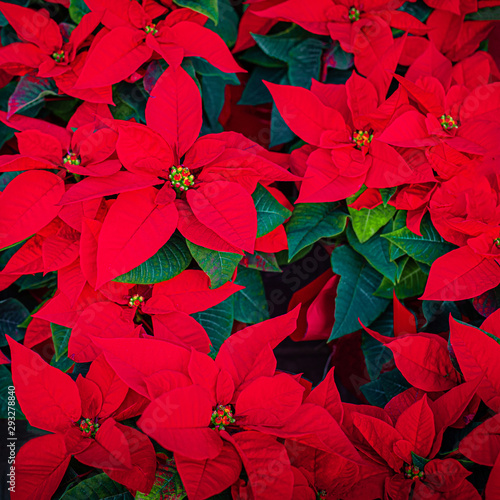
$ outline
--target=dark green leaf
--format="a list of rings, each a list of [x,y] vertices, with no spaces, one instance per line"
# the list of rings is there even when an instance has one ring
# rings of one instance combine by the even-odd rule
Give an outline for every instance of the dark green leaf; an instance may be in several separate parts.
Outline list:
[[[90,10],[85,3],[84,0],[70,0],[69,14],[72,20],[77,24],[79,24],[81,20],[84,15],[90,12]]]
[[[393,356],[391,350],[365,332],[363,332],[361,345],[367,370],[371,380],[377,379],[380,374],[383,365],[390,361]]]
[[[217,25],[210,19],[205,23],[205,27],[213,31],[219,35],[230,49],[236,42],[238,31],[238,25],[239,19],[237,14],[233,7],[231,0],[218,0],[218,21]],[[199,0],[193,0],[193,3],[199,3]]]
[[[388,234],[384,234],[383,237],[388,239],[392,243],[400,248],[407,254],[414,259],[430,266],[438,258],[457,247],[445,241],[437,231],[432,224],[429,216],[426,216],[422,221],[420,229],[423,236],[419,236],[412,232],[406,227],[404,227]]]
[[[244,266],[252,269],[256,269],[261,271],[274,272],[283,272],[280,268],[275,254],[256,251],[254,254],[246,253],[244,258],[241,263]]]
[[[269,147],[272,147],[289,142],[295,139],[296,135],[291,130],[286,123],[279,112],[274,102],[272,106],[271,119],[271,138]],[[289,85],[290,83],[287,74],[280,80],[279,84],[284,85]]]
[[[134,497],[129,493],[126,487],[115,482],[103,473],[84,480],[74,487],[67,491],[61,496],[60,500],[133,500]]]
[[[252,34],[252,36],[258,45],[266,55],[282,61],[288,63],[290,62],[292,49],[305,39],[304,30],[295,25],[293,25],[286,30],[274,35],[264,35]]]
[[[417,0],[416,2],[405,2],[399,10],[403,11],[408,13],[422,22],[425,23],[427,19],[432,11],[432,8],[427,5],[421,0]]]
[[[199,246],[189,241],[186,241],[191,254],[201,268],[210,278],[211,284],[211,288],[216,288],[222,285],[231,279],[236,268],[243,256],[235,253],[221,252]]]
[[[121,82],[114,86],[113,87],[113,100],[116,106],[110,108],[115,119],[125,120],[129,120],[133,118],[140,123],[145,123],[145,107],[149,96],[142,84],[135,83]]]
[[[310,204],[296,204],[290,220],[286,223],[286,228],[289,250],[289,257],[293,258],[298,252],[322,238],[336,236],[342,233],[345,229],[347,218],[346,214],[337,210],[338,203],[312,203]]]
[[[257,46],[253,46],[242,53],[242,55],[238,58],[242,61],[250,63],[257,66],[269,68],[287,68],[287,63],[278,59],[271,57],[266,54]]]
[[[425,465],[431,460],[426,458],[418,456],[418,455],[413,452],[411,452],[412,460],[412,464],[417,467],[423,472]]]
[[[175,232],[167,243],[152,257],[134,269],[114,279],[114,281],[125,283],[146,284],[152,284],[166,281],[178,275],[188,267],[191,261],[191,256],[184,239]]]
[[[174,0],[176,4],[182,7],[186,7],[190,9],[198,12],[206,16],[210,19],[217,25],[219,16],[218,5],[217,0]]]
[[[397,188],[393,187],[394,188],[390,188],[380,189],[380,193],[382,198],[383,204],[385,206],[387,205],[389,201],[395,193]]]
[[[348,226],[346,233],[348,240],[353,249],[365,257],[372,267],[394,283],[396,282],[397,272],[397,265],[390,261],[389,249],[391,244],[386,240],[380,237],[383,232],[392,229],[392,223],[389,224],[363,244],[359,241],[351,225]]]
[[[363,394],[371,405],[383,407],[394,397],[411,387],[401,374],[399,370],[395,369],[391,371],[384,373],[375,381],[370,382],[360,387]]]
[[[10,97],[8,103],[8,111],[9,115],[16,113],[22,110],[26,110],[44,102],[45,95],[58,95],[58,90],[53,80],[49,78],[40,78],[28,75],[21,77],[14,92]]]
[[[476,12],[472,13],[466,15],[465,20],[487,21],[500,20],[500,6],[495,6],[497,7],[492,7],[488,8],[480,9]]]
[[[237,104],[242,105],[258,105],[270,103],[273,101],[270,93],[263,83],[263,80],[273,83],[279,83],[285,74],[285,70],[256,66],[252,72],[248,81],[245,86],[240,100]]]
[[[322,62],[322,57],[323,49],[325,44],[321,41],[316,39],[310,38],[300,43],[290,51],[288,74],[289,79],[292,85],[310,89],[312,79],[319,80]]]
[[[56,287],[57,283],[57,276],[56,272],[51,272],[44,275],[41,273],[37,273],[33,275],[26,275],[19,278],[16,283],[20,291],[44,288],[49,288]]]
[[[203,76],[216,76],[221,78],[225,83],[235,85],[239,85],[240,83],[238,78],[236,74],[232,73],[226,73],[220,70],[205,60],[201,58],[197,57],[191,57],[190,60],[196,73],[197,73]]]
[[[60,360],[62,356],[67,356],[68,350],[68,344],[71,333],[71,329],[57,324],[51,323],[52,339],[54,344],[55,354],[55,360],[56,362]]]
[[[255,324],[269,319],[269,310],[261,275],[259,271],[239,266],[236,283],[245,287],[234,295],[234,318],[238,321],[245,323]]]
[[[9,415],[9,408],[15,410],[15,418],[25,420],[25,417],[20,408],[17,398],[15,398],[15,389],[13,392],[9,391],[9,387],[13,388],[12,376],[10,370],[4,365],[0,365],[0,419],[7,419]],[[11,417],[12,413],[10,413]]]
[[[224,104],[225,98],[225,90],[226,82],[221,78],[217,76],[203,76],[201,80],[203,100],[204,118],[203,127],[201,133],[203,135],[220,132],[224,129],[218,120]]]
[[[25,330],[18,327],[29,315],[29,311],[21,302],[13,298],[7,298],[7,299],[0,301],[0,347],[7,346],[7,341],[4,335],[8,335],[17,341],[21,340],[24,336]]]
[[[335,300],[335,322],[329,341],[361,329],[358,318],[368,327],[373,321],[383,313],[389,303],[387,300],[376,297],[373,294],[380,284],[383,277],[369,265],[363,257],[347,246],[343,245],[334,249],[331,256],[332,270],[341,277],[337,290],[337,296]]]
[[[409,260],[405,266],[401,277],[396,286],[389,280],[384,277],[380,285],[374,293],[377,297],[381,297],[391,299],[393,295],[393,290],[395,290],[397,297],[401,300],[407,298],[420,296],[424,291],[427,280],[427,276],[420,268],[414,260]]]
[[[407,226],[406,225],[406,218],[407,212],[402,210],[398,210],[395,216],[392,221],[392,232],[393,232]],[[402,256],[406,255],[404,251],[397,246],[391,243],[390,246],[390,250],[391,260],[395,261],[397,259]]]
[[[257,238],[268,234],[285,221],[292,213],[280,203],[276,199],[268,190],[259,184],[258,183],[256,188],[252,195],[257,213],[258,230],[257,231]]]
[[[233,305],[234,299],[232,295],[229,298],[213,307],[203,311],[193,314],[192,317],[201,324],[207,333],[212,343],[212,348],[213,352],[218,352],[222,344],[231,334],[234,318],[234,309]]]

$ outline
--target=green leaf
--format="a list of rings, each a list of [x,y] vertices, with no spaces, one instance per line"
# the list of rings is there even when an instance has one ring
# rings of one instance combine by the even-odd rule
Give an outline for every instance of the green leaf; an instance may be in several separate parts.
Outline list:
[[[438,258],[456,248],[456,246],[444,240],[431,223],[430,217],[426,216],[422,221],[420,229],[423,236],[418,236],[405,227],[398,230],[382,236],[401,249],[407,254],[414,259],[430,266]]]
[[[376,380],[379,376],[383,366],[393,358],[392,351],[383,344],[376,340],[367,333],[363,331],[362,336],[361,346],[365,360],[366,367],[371,380]],[[378,319],[373,322],[370,328],[383,335],[392,337],[394,335],[393,318],[394,318],[392,308],[388,308]]]
[[[425,465],[431,460],[418,455],[413,452],[411,452],[412,460],[412,464],[417,467],[423,472]]]
[[[28,310],[19,300],[12,298],[7,298],[7,299],[0,301],[0,347],[3,347],[7,345],[7,341],[4,335],[8,335],[17,341],[21,340],[24,336],[25,330],[18,327],[30,314]]]
[[[0,365],[0,419],[7,419],[9,415],[9,409],[11,409],[10,416],[12,416],[12,408],[15,412],[15,418],[25,420],[25,417],[20,408],[17,398],[15,398],[15,390],[13,392],[9,391],[9,387],[13,388],[12,376],[10,370],[4,365]],[[14,398],[11,398],[13,394]]]
[[[211,288],[216,288],[222,285],[231,279],[236,268],[243,256],[238,254],[213,250],[199,246],[187,240],[186,240],[190,253],[203,271],[209,276],[211,283]]]
[[[239,60],[246,62],[259,67],[274,68],[286,68],[287,64],[281,60],[271,57],[266,54],[257,46],[253,46],[246,50],[242,54],[239,58]]]
[[[288,73],[289,79],[292,85],[310,89],[312,79],[319,80],[322,62],[322,55],[325,44],[319,40],[310,38],[300,43],[291,49],[290,54]]]
[[[270,92],[263,83],[263,80],[273,83],[279,83],[285,74],[285,69],[279,69],[257,66],[252,71],[243,91],[241,98],[238,103],[240,105],[254,105],[252,106],[271,103],[272,99]]]
[[[377,233],[365,243],[361,243],[358,239],[351,225],[347,227],[346,235],[350,244],[354,250],[364,256],[367,261],[379,272],[394,283],[396,282],[398,268],[396,264],[390,260],[390,243],[386,240],[380,237],[383,232],[392,229],[392,225],[390,222],[387,226]]]
[[[297,204],[290,219],[286,225],[286,229],[289,251],[289,259],[293,258],[298,252],[322,238],[336,236],[342,233],[345,229],[347,218],[346,214],[337,210],[338,203],[315,203],[313,204]]]
[[[286,30],[274,35],[264,35],[252,34],[252,36],[258,45],[265,54],[269,56],[284,62],[289,63],[292,57],[291,51],[303,41],[307,38],[304,34],[304,30],[296,25],[293,25]]]
[[[124,82],[124,81],[113,86],[113,100],[116,106],[110,108],[115,119],[124,120],[129,120],[132,118],[141,123],[145,123],[145,111],[147,100],[149,96],[142,84]]]
[[[74,366],[75,362],[66,356],[64,356],[57,360],[55,353],[51,360],[50,365],[66,373]]]
[[[16,172],[5,172],[1,174],[0,175],[0,192],[4,192],[3,191],[9,183],[9,182],[22,173],[22,172],[18,171]]]
[[[133,500],[133,496],[128,491],[126,487],[115,482],[103,473],[84,480],[74,487],[65,492],[61,497],[60,500]]]
[[[500,20],[500,6],[495,6],[497,7],[492,7],[488,8],[480,9],[476,12],[465,15],[465,20],[487,21],[496,20]]]
[[[19,291],[31,290],[36,289],[57,287],[57,272],[51,272],[44,275],[41,273],[37,273],[33,275],[25,275],[19,278],[16,282],[17,286],[19,287]]]
[[[57,324],[51,323],[50,325],[52,333],[52,339],[54,344],[55,354],[55,360],[56,362],[60,360],[62,356],[67,356],[68,350],[68,344],[71,333],[71,329]]]
[[[261,322],[269,319],[269,310],[261,275],[259,271],[240,266],[238,270],[237,278],[235,282],[239,285],[246,287],[234,294],[234,318],[238,321],[245,323],[253,324]]]
[[[83,0],[70,0],[69,14],[72,20],[77,24],[79,24],[81,20],[84,15],[90,12],[90,10],[87,6]]]
[[[186,7],[190,9],[200,13],[206,16],[213,21],[216,25],[218,24],[219,16],[218,4],[217,0],[174,0],[176,4],[182,7]]]
[[[231,334],[234,318],[234,299],[232,295],[230,297],[213,307],[203,311],[192,314],[192,316],[206,331],[212,343],[212,350],[217,353],[223,343]]]
[[[258,183],[256,188],[252,195],[257,213],[257,219],[258,225],[257,234],[257,238],[266,235],[275,229],[285,221],[292,213],[274,198],[274,197],[266,188],[259,184]]]
[[[167,243],[153,256],[137,267],[113,280],[118,282],[140,284],[152,284],[166,281],[178,275],[188,267],[191,261],[191,257],[188,248],[184,239],[175,232]]]
[[[406,298],[420,296],[424,291],[427,280],[427,276],[420,268],[414,260],[409,260],[405,266],[401,277],[396,286],[389,280],[384,277],[380,285],[374,293],[378,297],[392,299],[393,293],[395,289],[397,297],[401,300]]]
[[[360,210],[355,210],[349,206],[348,208],[352,222],[353,228],[360,242],[363,243],[367,241],[381,228],[387,224],[394,215],[396,211],[395,207],[379,205],[379,206],[372,209],[368,209],[364,208]]]
[[[288,126],[282,117],[276,106],[274,101],[272,105],[271,118],[271,138],[269,147],[272,147],[289,142],[297,138],[292,130]],[[280,80],[279,85],[291,85],[287,75],[283,75],[285,76]]]
[[[201,80],[203,100],[204,118],[202,132],[201,130],[202,135],[221,132],[224,129],[218,120],[225,101],[225,92],[226,82],[221,78],[217,76],[203,76]]]
[[[373,269],[363,257],[347,246],[343,245],[334,249],[331,256],[332,270],[341,277],[337,290],[337,296],[335,300],[335,323],[329,340],[336,339],[360,329],[359,318],[365,326],[368,326],[383,313],[390,301],[373,296],[373,294],[380,284],[383,277],[377,271]]]
[[[230,0],[218,0],[218,20],[217,25],[211,18],[206,22],[204,26],[218,34],[230,49],[235,44],[237,39],[239,18],[233,6],[233,2]],[[192,0],[193,3],[199,3],[199,0]]]
[[[240,82],[238,78],[235,73],[226,73],[220,70],[208,62],[204,59],[197,57],[191,57],[190,60],[195,71],[197,73],[203,76],[215,76],[219,77],[224,80],[225,83],[233,85],[240,85]]]
[[[272,272],[282,272],[279,266],[276,255],[272,253],[266,253],[257,251],[253,254],[246,253],[241,263],[241,264],[248,268],[255,269],[263,271]]]
[[[392,221],[392,232],[407,226],[406,225],[406,217],[407,213],[406,211],[398,210],[395,216]],[[391,260],[395,261],[397,259],[402,256],[406,255],[404,251],[397,246],[391,243],[390,246],[390,250]]]
[[[58,89],[53,79],[49,78],[40,78],[28,75],[27,75],[20,78],[15,90],[8,100],[8,109],[9,115],[16,113],[22,110],[25,111],[44,102],[45,96],[50,95],[58,96]]]
[[[399,370],[395,369],[391,371],[384,373],[375,381],[370,382],[360,387],[361,391],[371,405],[383,407],[394,397],[411,387],[401,374]]]
[[[361,346],[365,360],[366,367],[371,380],[377,379],[380,374],[383,365],[390,361],[393,356],[391,350],[365,332],[363,332]]]
[[[380,192],[384,206],[388,206],[387,205],[389,201],[395,193],[397,189],[398,188],[394,187],[392,188],[388,188],[380,189]]]
[[[408,13],[422,22],[425,23],[433,9],[425,4],[424,2],[420,1],[416,2],[406,2],[397,10],[400,10]]]

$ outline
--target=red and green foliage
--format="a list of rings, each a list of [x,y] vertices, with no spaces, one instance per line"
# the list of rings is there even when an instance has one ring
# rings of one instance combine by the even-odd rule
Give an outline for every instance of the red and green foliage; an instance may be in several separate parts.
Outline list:
[[[212,500],[495,500],[500,498],[500,6],[499,0],[311,0],[199,0],[16,0],[0,2],[0,230],[0,418],[6,428],[9,459],[2,470],[3,492],[15,500],[141,499]]]

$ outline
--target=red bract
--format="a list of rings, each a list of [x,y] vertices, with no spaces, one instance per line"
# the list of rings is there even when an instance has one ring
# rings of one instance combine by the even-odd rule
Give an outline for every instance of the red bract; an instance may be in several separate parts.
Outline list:
[[[49,498],[55,492],[72,456],[86,465],[101,468],[112,478],[134,490],[149,492],[153,484],[156,466],[154,447],[145,435],[116,421],[128,418],[141,413],[141,397],[129,390],[123,382],[118,379],[102,357],[94,362],[85,378],[80,376],[75,383],[67,374],[46,364],[38,355],[8,338],[12,354],[12,368],[16,394],[24,413],[31,424],[52,433],[32,440],[21,449],[16,459],[16,471],[20,484],[12,498]]]
[[[49,16],[48,12],[43,9],[37,11],[9,3],[0,2],[0,10],[14,29],[23,42],[15,42],[0,49],[0,68],[14,75],[23,75],[34,69],[38,69],[37,76],[44,78],[53,77],[61,92],[91,102],[112,104],[111,88],[107,84],[99,85],[91,89],[81,90],[73,88],[83,66],[87,52],[78,52],[101,21],[102,13],[90,13],[83,17],[80,23],[71,33],[68,40],[64,41],[61,28]]]
[[[139,426],[149,435],[180,457],[178,463],[179,471],[188,491],[196,491],[198,476],[192,474],[197,468],[208,467],[218,475],[209,494],[215,494],[234,482],[234,476],[224,479],[224,469],[216,466],[221,460],[224,464],[232,454],[232,464],[238,464],[238,454],[250,475],[251,488],[258,488],[252,477],[253,461],[264,456],[254,454],[260,447],[259,442],[271,444],[277,437],[286,438],[357,462],[359,458],[336,422],[326,410],[312,402],[302,402],[304,388],[288,374],[276,373],[276,362],[271,350],[294,329],[298,310],[284,316],[244,329],[231,336],[221,347],[215,361],[206,355],[154,340],[99,340],[107,360],[128,385],[152,400],[139,421]],[[289,479],[281,481],[275,491],[288,491],[292,486],[291,474]],[[203,492],[193,498],[207,498],[209,485],[205,483]],[[282,448],[277,442],[270,458]],[[150,359],[148,366],[144,366],[143,359]]]
[[[121,193],[105,218],[99,235],[97,257],[97,287],[142,263],[166,243],[177,226],[182,234],[193,243],[218,250],[240,253],[244,250],[253,253],[257,231],[257,215],[251,195],[259,182],[266,184],[278,180],[292,180],[296,178],[280,165],[285,161],[281,155],[268,152],[256,144],[237,134],[229,133],[210,135],[197,139],[202,122],[201,98],[195,83],[182,68],[174,69],[169,68],[156,83],[146,108],[147,126],[117,121],[112,126],[120,132],[116,146],[119,159],[128,172],[119,172],[106,178],[89,178],[70,188],[63,199],[63,203],[72,203],[99,197],[105,194]],[[140,178],[150,185],[163,185],[160,190],[152,187],[136,192]]]
[[[296,134],[315,148],[304,147],[292,154],[292,164],[306,165],[297,169],[305,171],[298,202],[323,202],[343,199],[357,192],[363,184],[376,188],[392,187],[406,183],[430,181],[434,179],[430,166],[422,155],[416,152],[406,160],[408,150],[399,151],[378,140],[379,134],[396,114],[409,107],[405,92],[397,92],[387,100],[378,100],[377,89],[367,80],[354,73],[345,85],[324,85],[313,81],[311,91],[295,87],[267,84],[283,118]],[[417,161],[414,156],[421,156]]]
[[[500,218],[498,194],[498,175],[492,172],[487,175],[476,175],[465,172],[442,184],[433,194],[430,205],[430,212],[434,225],[445,239],[460,246],[436,260],[432,266],[424,297],[426,299],[456,300],[475,297],[500,284],[500,269],[498,262],[500,251],[497,242],[500,236]],[[457,268],[457,262],[461,262]],[[485,162],[478,167],[484,166]]]
[[[415,319],[411,313],[403,307],[394,295],[394,337],[385,337],[362,325],[367,333],[384,344],[393,352],[395,364],[404,376],[413,387],[429,392],[445,391],[454,388],[460,381],[460,376],[454,368],[449,355],[446,340],[436,334],[422,333],[417,334]]]
[[[261,11],[255,11],[256,15],[271,18],[281,18],[298,24],[308,31],[322,35],[330,35],[333,40],[338,40],[345,51],[354,53],[356,67],[362,75],[369,76],[374,73],[376,78],[382,78],[387,63],[396,57],[394,64],[397,64],[398,43],[393,40],[391,27],[419,35],[425,34],[429,29],[416,18],[405,12],[397,10],[404,2],[400,1],[393,2],[381,1],[322,0],[316,1],[305,13],[303,4],[298,0],[288,0]]]
[[[154,55],[162,57],[172,66],[179,66],[185,56],[200,56],[224,72],[237,72],[242,70],[234,60],[225,44],[219,36],[202,26],[207,18],[187,9],[173,10],[164,20],[153,22],[155,18],[164,14],[167,9],[159,6],[150,13],[135,0],[114,0],[110,1],[90,0],[88,6],[94,12],[102,15],[102,22],[105,27],[96,37],[91,47],[83,70],[76,84],[77,88],[92,88],[115,83],[130,76]]]
[[[394,421],[384,411],[376,408],[350,405],[344,405],[345,412],[343,425],[351,439],[372,465],[371,476],[366,472],[367,477],[360,480],[357,487],[362,487],[365,494],[376,484],[385,491],[385,498],[397,500],[407,499],[412,489],[417,498],[461,498],[480,499],[479,495],[473,486],[464,479],[470,474],[458,461],[451,459],[440,460],[434,458],[439,450],[444,430],[453,423],[466,407],[473,396],[478,384],[478,380],[453,389],[433,402],[425,395],[415,403],[409,402]],[[413,453],[422,459],[426,466],[422,468],[413,463]],[[375,476],[385,476],[384,484],[382,488],[379,477],[375,482]],[[385,472],[379,467],[383,464]]]

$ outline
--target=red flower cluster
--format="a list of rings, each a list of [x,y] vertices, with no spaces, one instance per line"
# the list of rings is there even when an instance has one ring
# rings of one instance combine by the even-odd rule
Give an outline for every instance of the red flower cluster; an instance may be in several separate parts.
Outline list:
[[[490,0],[313,0],[248,0],[243,8],[225,0],[51,0],[40,10],[39,1],[0,2],[0,129],[0,377],[8,391],[8,432],[14,432],[13,414],[25,418],[40,434],[17,450],[8,483],[12,499],[91,498],[282,500],[494,500],[500,496],[500,247],[500,102],[499,1]],[[294,341],[313,341],[313,368],[306,365],[306,342],[281,344],[289,337]],[[292,363],[283,363],[283,350],[298,353]]]

